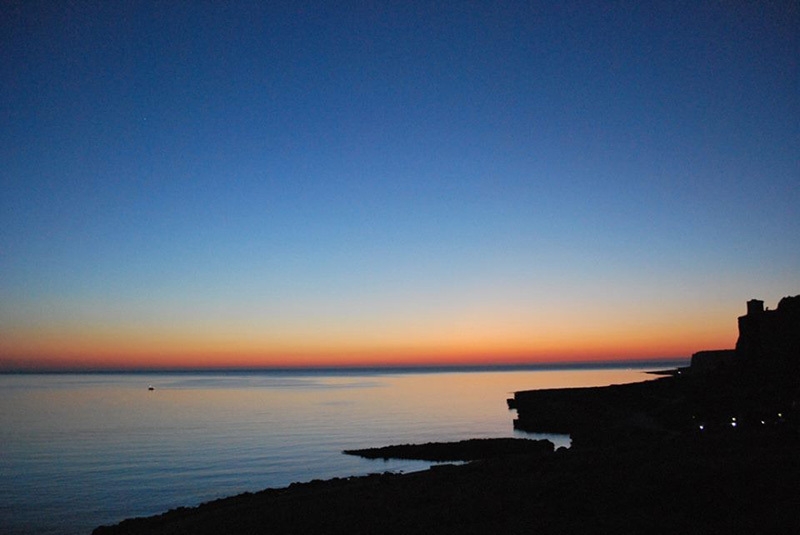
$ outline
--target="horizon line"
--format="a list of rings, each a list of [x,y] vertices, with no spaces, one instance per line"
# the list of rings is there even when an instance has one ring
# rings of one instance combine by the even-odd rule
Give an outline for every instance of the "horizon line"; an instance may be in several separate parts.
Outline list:
[[[276,366],[173,366],[169,367],[137,366],[105,367],[20,367],[0,368],[0,375],[21,374],[71,374],[152,373],[185,373],[189,372],[206,373],[224,373],[273,372],[283,373],[309,371],[380,371],[400,373],[405,372],[431,372],[455,370],[464,371],[499,371],[598,368],[653,367],[676,368],[686,366],[690,361],[689,357],[646,359],[582,360],[555,362],[477,364],[477,363],[387,364],[364,365],[360,364]]]

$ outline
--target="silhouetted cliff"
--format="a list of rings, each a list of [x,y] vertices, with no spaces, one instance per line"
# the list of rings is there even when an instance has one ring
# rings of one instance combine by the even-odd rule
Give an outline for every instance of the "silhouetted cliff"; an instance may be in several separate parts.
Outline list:
[[[800,295],[781,299],[776,310],[764,310],[762,301],[752,300],[748,302],[748,313],[738,318],[739,336],[736,346],[736,358],[751,372],[782,376],[786,374],[796,374],[800,369]]]
[[[764,310],[762,301],[748,301],[748,314],[738,319],[740,332],[735,350],[704,351],[695,354],[688,372],[643,383],[608,387],[517,392],[508,402],[519,414],[514,426],[525,431],[571,433],[575,445],[596,445],[628,436],[644,437],[692,432],[709,432],[774,427],[797,429],[800,422],[800,296],[782,298],[776,311]]]
[[[764,309],[764,301],[753,299],[747,302],[747,314],[738,318],[739,335],[734,349],[702,351],[693,354],[691,362],[691,371],[695,373],[704,373],[737,367],[744,373],[762,375],[766,374],[776,376],[793,375],[800,371],[800,295],[781,299],[776,310]]]

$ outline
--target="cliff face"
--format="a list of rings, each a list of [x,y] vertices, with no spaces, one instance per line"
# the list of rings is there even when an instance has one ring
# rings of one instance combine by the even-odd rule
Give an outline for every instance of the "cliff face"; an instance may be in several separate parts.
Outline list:
[[[764,310],[762,301],[748,301],[748,314],[739,318],[740,333],[735,350],[700,351],[693,356],[691,373],[684,373],[639,384],[586,389],[544,390],[515,393],[508,406],[517,410],[518,418],[514,425],[523,430],[570,433],[576,445],[596,444],[628,435],[643,438],[702,431],[706,434],[715,430],[748,429],[760,432],[775,428],[800,430],[800,296],[782,298],[776,311]]]
[[[776,310],[763,310],[763,302],[754,300],[748,302],[748,314],[738,318],[739,336],[736,346],[736,358],[750,370],[778,374],[795,373],[800,370],[800,295],[781,299]]]
[[[800,295],[781,299],[776,310],[765,310],[763,301],[753,299],[747,302],[747,314],[738,318],[739,335],[735,350],[700,351],[692,355],[691,371],[703,373],[715,372],[736,367],[747,373],[782,375],[800,373]]]
[[[692,372],[706,373],[719,370],[731,366],[734,362],[736,351],[732,349],[726,349],[722,350],[709,350],[696,352],[692,355],[690,367]]]

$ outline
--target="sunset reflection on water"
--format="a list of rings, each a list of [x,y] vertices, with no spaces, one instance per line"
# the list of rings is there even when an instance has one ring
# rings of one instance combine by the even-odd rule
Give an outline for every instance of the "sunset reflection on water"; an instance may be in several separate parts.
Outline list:
[[[640,370],[606,369],[599,370],[409,371],[367,370],[304,370],[273,372],[188,372],[172,373],[0,375],[0,442],[3,446],[0,498],[14,513],[14,524],[1,526],[4,533],[26,533],[32,525],[40,533],[82,533],[99,524],[133,516],[155,514],[176,506],[190,505],[236,493],[285,486],[293,482],[387,471],[415,471],[431,465],[420,461],[372,461],[341,454],[342,450],[396,444],[453,441],[471,438],[510,437],[550,438],[558,446],[569,445],[567,436],[527,435],[512,428],[516,412],[508,410],[506,400],[517,390],[589,386],[654,379]]]

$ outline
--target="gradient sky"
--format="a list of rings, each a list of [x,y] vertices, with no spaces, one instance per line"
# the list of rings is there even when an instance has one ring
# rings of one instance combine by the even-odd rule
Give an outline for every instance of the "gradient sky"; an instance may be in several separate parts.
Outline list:
[[[800,294],[800,16],[797,2],[361,2],[10,2],[0,6],[0,367],[234,366],[331,364],[494,363],[686,357],[698,349],[733,347],[747,298],[761,298],[772,308],[782,296]]]

